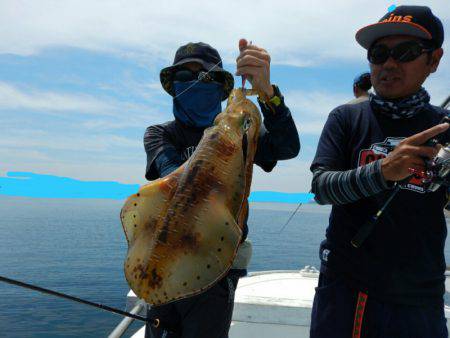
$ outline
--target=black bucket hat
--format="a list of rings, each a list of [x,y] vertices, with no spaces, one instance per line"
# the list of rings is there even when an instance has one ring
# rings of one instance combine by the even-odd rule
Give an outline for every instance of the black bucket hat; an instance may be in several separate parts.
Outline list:
[[[380,38],[392,35],[405,35],[414,36],[431,42],[435,48],[441,48],[444,38],[444,32],[442,22],[434,15],[429,7],[423,6],[400,6],[384,15],[377,23],[369,25],[360,29],[356,34],[356,40],[364,49],[369,49],[374,42]]]
[[[160,80],[163,87],[171,96],[176,96],[173,87],[173,75],[180,65],[190,62],[196,62],[201,64],[206,71],[211,72],[221,72],[224,80],[223,85],[224,95],[221,100],[225,100],[229,95],[234,86],[234,79],[232,74],[223,69],[222,61],[218,51],[206,43],[199,42],[197,43],[189,43],[180,47],[176,52],[172,66],[167,67],[161,70],[160,75]]]

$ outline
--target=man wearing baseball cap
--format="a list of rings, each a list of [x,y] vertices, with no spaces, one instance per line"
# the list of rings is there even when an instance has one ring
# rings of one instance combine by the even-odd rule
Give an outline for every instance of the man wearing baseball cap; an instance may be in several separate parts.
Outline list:
[[[172,65],[161,70],[160,75],[161,83],[165,91],[173,97],[173,110],[174,120],[161,124],[148,127],[144,137],[144,144],[147,155],[146,179],[151,180],[166,176],[183,164],[193,153],[203,134],[204,130],[212,125],[215,118],[221,111],[221,102],[228,97],[234,85],[234,77],[223,68],[221,58],[217,50],[207,44],[200,42],[181,46],[177,51]],[[147,319],[161,323],[158,327],[148,324],[146,330],[146,337],[221,338],[228,337],[234,301],[234,293],[239,277],[244,275],[251,255],[251,244],[246,240],[248,229],[245,223],[243,239],[232,268],[226,276],[215,285],[201,294],[168,304],[152,308],[147,312]],[[270,172],[278,161],[293,158],[298,154],[300,146],[297,130],[291,115],[277,86],[270,84],[270,56],[265,50],[257,46],[249,44],[242,38],[239,42],[240,53],[238,58],[236,75],[246,76],[254,89],[258,90],[262,95],[258,100],[264,120],[261,130],[254,162],[266,172]]]
[[[348,104],[354,104],[362,102],[366,100],[368,100],[369,96],[368,92],[372,86],[370,78],[370,73],[366,72],[361,74],[360,74],[356,77],[355,78],[353,82],[353,91],[355,98],[347,103]]]
[[[441,22],[427,6],[400,6],[385,15],[376,23],[360,29],[356,34],[356,40],[367,52],[375,94],[370,94],[368,101],[336,107],[330,114],[323,130],[311,168],[313,173],[312,190],[318,203],[333,205],[325,238],[320,247],[321,272],[311,315],[311,338],[378,337],[388,338],[419,337],[439,338],[448,336],[443,306],[445,273],[444,245],[447,232],[443,208],[447,202],[445,186],[433,192],[427,191],[423,181],[411,174],[424,172],[426,165],[425,161],[435,157],[440,147],[427,144],[428,139],[437,138],[441,144],[450,141],[447,123],[440,123],[450,112],[430,104],[430,97],[422,85],[428,76],[437,70],[443,51],[444,30]],[[380,212],[393,192],[399,189],[384,211]]]

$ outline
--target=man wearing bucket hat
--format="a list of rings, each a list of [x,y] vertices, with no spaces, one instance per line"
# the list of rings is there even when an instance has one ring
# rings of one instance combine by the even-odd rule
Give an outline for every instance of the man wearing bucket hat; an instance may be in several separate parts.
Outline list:
[[[441,143],[450,141],[447,123],[440,122],[450,112],[429,103],[430,97],[422,85],[428,76],[437,70],[443,51],[444,30],[441,22],[427,6],[400,6],[385,15],[376,23],[360,29],[356,34],[356,40],[367,52],[375,94],[370,94],[369,100],[355,104],[348,104],[338,107],[331,112],[324,127],[311,168],[313,174],[312,189],[319,204],[333,204],[326,236],[320,247],[321,272],[311,315],[311,337],[354,337],[428,337],[439,338],[448,336],[443,306],[445,271],[444,246],[447,231],[443,208],[447,201],[445,186],[434,192],[427,192],[422,181],[410,174],[425,170],[425,160],[435,157],[439,149],[426,143],[430,138],[438,138]],[[399,190],[386,209],[379,213],[393,191]]]
[[[221,102],[227,98],[234,86],[234,77],[222,67],[222,61],[217,50],[207,44],[200,42],[186,44],[178,49],[172,66],[163,69],[160,74],[162,86],[173,98],[173,108],[174,120],[147,128],[144,138],[144,144],[147,155],[146,179],[151,180],[165,176],[175,170],[189,158],[202,137],[204,129],[211,126],[217,114],[221,113]],[[232,268],[228,274],[214,286],[201,294],[165,305],[152,308],[147,312],[147,318],[160,323],[159,327],[148,324],[146,330],[146,337],[226,338],[230,327],[234,298],[234,293],[239,277],[244,275],[251,255],[251,244],[246,240],[248,229],[245,224],[243,239]],[[298,154],[300,145],[295,124],[278,88],[270,83],[270,56],[264,49],[251,45],[242,39],[239,44],[240,54],[237,60],[237,75],[245,75],[252,84],[253,88],[263,93],[264,98],[258,99],[264,119],[254,162],[265,171],[270,172],[278,161],[293,158]]]

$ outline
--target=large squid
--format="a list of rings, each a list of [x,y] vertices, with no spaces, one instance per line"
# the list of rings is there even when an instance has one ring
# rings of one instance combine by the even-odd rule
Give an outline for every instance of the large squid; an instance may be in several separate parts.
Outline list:
[[[240,89],[234,89],[229,97],[226,109],[217,116],[212,127],[207,129],[191,158],[175,171],[167,176],[154,181],[140,188],[138,192],[128,198],[121,211],[121,219],[128,245],[128,251],[124,267],[126,279],[136,295],[152,305],[161,305],[203,292],[226,274],[232,264],[242,238],[242,231],[248,208],[247,203],[252,177],[253,163],[257,145],[261,119],[260,113],[255,104],[246,98],[246,94],[254,94]]]

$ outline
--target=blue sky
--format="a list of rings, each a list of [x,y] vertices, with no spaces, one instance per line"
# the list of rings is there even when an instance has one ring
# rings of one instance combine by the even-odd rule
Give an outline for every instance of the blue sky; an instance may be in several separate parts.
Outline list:
[[[318,5],[311,6],[309,1],[269,1],[253,2],[175,1],[165,2],[143,1],[113,1],[105,2],[73,1],[1,1],[0,7],[0,177],[9,172],[28,172],[66,177],[86,181],[109,181],[143,185],[145,162],[142,138],[146,126],[171,119],[171,99],[159,85],[159,70],[171,63],[177,46],[192,41],[205,41],[216,47],[224,59],[226,69],[234,73],[238,39],[244,37],[267,49],[272,57],[271,81],[279,85],[293,114],[301,136],[302,150],[296,159],[279,163],[274,172],[267,174],[256,168],[253,190],[268,190],[289,192],[308,192],[311,178],[308,168],[313,157],[322,126],[330,110],[352,98],[352,80],[357,73],[368,70],[365,52],[354,40],[355,30],[380,18],[393,1],[357,1],[349,0],[337,4],[332,1],[323,1]],[[435,104],[440,104],[449,93],[450,73],[450,56],[444,55],[440,68],[425,84]],[[446,1],[411,1],[407,4],[427,4],[442,19],[446,30],[450,27],[450,15]],[[444,45],[445,52],[449,44],[447,39]]]

